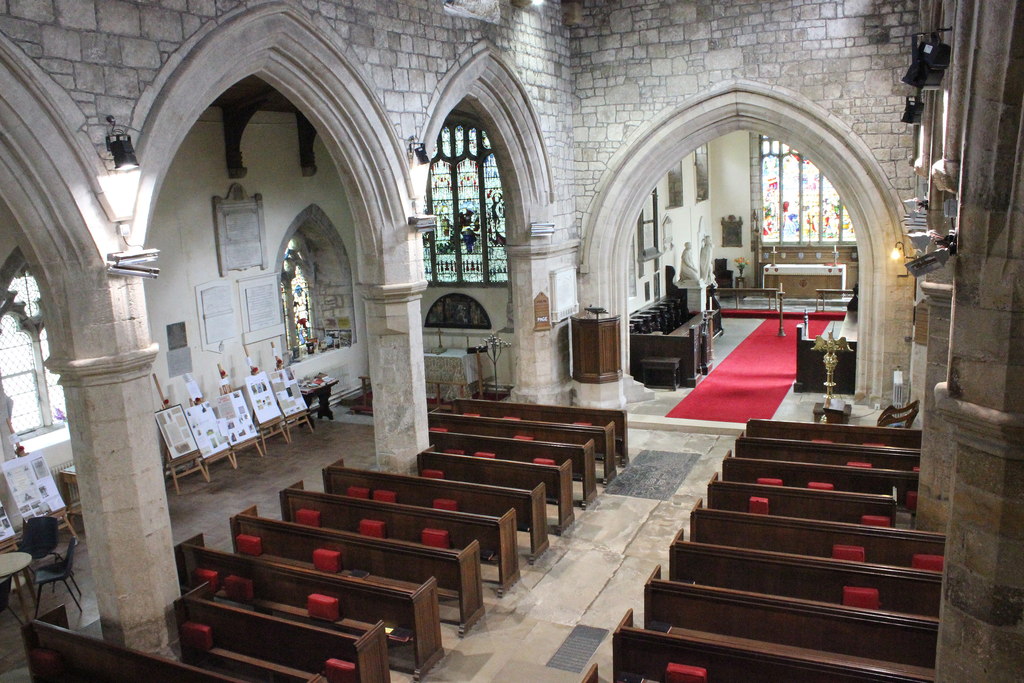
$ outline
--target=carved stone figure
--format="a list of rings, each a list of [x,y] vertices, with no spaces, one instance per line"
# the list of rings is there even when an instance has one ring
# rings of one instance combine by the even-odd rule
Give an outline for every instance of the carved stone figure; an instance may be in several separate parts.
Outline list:
[[[710,282],[712,279],[713,265],[713,247],[710,235],[704,235],[701,246],[700,255],[700,278],[702,282]]]
[[[677,280],[677,284],[688,282],[700,282],[700,274],[694,260],[694,256],[690,242],[686,242],[681,256],[679,272],[679,276]]]

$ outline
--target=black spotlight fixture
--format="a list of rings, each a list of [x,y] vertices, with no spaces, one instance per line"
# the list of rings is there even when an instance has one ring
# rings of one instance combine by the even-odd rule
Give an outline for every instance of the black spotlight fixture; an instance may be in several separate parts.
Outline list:
[[[105,118],[110,128],[106,138],[106,146],[113,158],[115,171],[124,171],[138,168],[139,164],[136,158],[131,138],[123,127],[118,127],[114,117],[109,115]]]
[[[915,95],[906,98],[905,109],[901,118],[901,122],[909,124],[921,124],[924,108],[924,103],[922,99]]]
[[[410,153],[415,156],[417,163],[422,164],[430,164],[431,160],[426,151],[424,142],[412,142],[410,145]]]
[[[938,33],[930,33],[929,39],[918,42],[918,34],[913,37],[912,62],[901,82],[917,88],[930,89],[938,89],[946,69],[950,65],[951,49],[948,44],[942,43]]]

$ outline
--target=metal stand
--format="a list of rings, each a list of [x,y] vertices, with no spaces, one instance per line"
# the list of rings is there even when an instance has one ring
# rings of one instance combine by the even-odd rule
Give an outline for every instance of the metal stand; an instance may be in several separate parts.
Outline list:
[[[498,392],[498,382],[497,363],[504,349],[512,346],[511,342],[507,342],[499,337],[494,332],[483,340],[486,347],[486,352],[492,363],[494,374],[494,390],[495,400],[497,400]]]

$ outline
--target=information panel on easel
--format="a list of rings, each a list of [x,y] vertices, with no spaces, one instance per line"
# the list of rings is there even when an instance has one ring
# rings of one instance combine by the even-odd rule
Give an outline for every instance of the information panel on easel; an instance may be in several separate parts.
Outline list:
[[[258,436],[258,432],[254,424],[242,391],[236,390],[226,394],[218,395],[210,404],[219,422],[223,423],[223,431],[227,436],[231,445],[241,444]]]
[[[200,450],[181,405],[177,404],[156,412],[156,419],[161,434],[172,462],[179,458],[183,458]]]
[[[264,425],[277,419],[281,419],[283,416],[276,399],[269,378],[265,372],[259,372],[254,375],[247,376],[244,383],[246,398],[249,404],[257,424]]]
[[[225,430],[226,426],[217,417],[209,403],[202,402],[198,404],[185,409],[186,418],[203,458],[207,459],[217,455],[229,449],[231,445],[229,436]]]
[[[0,502],[0,541],[5,541],[15,536],[15,532],[5,509]]]
[[[3,463],[2,468],[11,495],[22,518],[26,518],[44,516],[64,508],[65,504],[46,463],[42,453],[32,454]],[[9,527],[9,523],[4,512],[3,517]]]
[[[303,412],[307,410],[300,388],[291,371],[287,368],[269,372],[270,382],[278,403],[285,416],[289,417]]]

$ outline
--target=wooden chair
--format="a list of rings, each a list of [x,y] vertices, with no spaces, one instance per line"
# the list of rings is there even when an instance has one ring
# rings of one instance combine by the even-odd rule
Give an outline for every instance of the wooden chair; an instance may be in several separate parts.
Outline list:
[[[910,428],[914,422],[919,412],[919,400],[916,400],[901,408],[897,408],[891,405],[883,410],[879,416],[877,422],[877,426],[882,427],[887,427]]]

